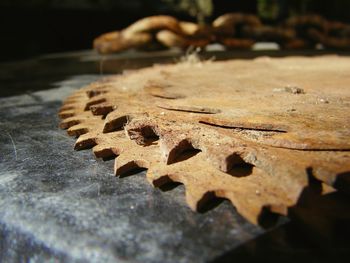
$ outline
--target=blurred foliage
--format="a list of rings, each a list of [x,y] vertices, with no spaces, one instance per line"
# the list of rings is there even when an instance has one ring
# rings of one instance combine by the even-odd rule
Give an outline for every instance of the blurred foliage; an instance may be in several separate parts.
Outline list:
[[[262,18],[271,20],[277,18],[279,10],[279,5],[278,0],[258,0],[257,5],[258,15]]]
[[[203,24],[205,21],[206,17],[210,17],[212,15],[213,11],[213,5],[212,0],[161,0],[164,2],[171,5],[172,8],[176,11],[182,12],[186,12],[189,15],[196,18],[198,22]]]
[[[290,13],[291,15],[304,14],[308,13],[312,8],[313,7],[311,6],[316,4],[316,1],[310,0],[292,0],[294,1],[290,1]],[[317,1],[318,3],[320,2],[318,1]]]
[[[314,13],[320,14],[329,18],[337,20],[350,21],[350,0],[334,0],[330,1],[310,0],[257,0],[257,5],[258,15],[263,19],[269,20],[273,21],[285,18],[292,15],[298,15]]]

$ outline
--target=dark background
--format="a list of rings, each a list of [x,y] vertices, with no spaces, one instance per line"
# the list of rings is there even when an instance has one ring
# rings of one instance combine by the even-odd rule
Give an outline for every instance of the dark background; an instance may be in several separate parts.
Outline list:
[[[169,14],[185,20],[197,20],[186,11],[177,7],[185,0],[66,0],[0,0],[0,61],[21,59],[47,53],[89,49],[93,38],[102,33],[122,28],[142,17],[158,14]],[[291,14],[306,13],[319,13],[330,19],[350,22],[350,1],[344,0],[323,1],[311,0],[213,0],[213,13],[206,19],[209,21],[221,14],[229,12],[235,12],[256,13],[262,18],[273,22],[282,19]],[[282,7],[279,14],[269,14],[269,10],[261,10],[261,7],[270,7],[275,5]],[[195,0],[187,0],[190,2]]]

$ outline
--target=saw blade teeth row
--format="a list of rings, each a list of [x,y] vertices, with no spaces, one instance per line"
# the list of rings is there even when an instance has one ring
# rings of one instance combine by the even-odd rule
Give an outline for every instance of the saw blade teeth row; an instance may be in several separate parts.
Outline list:
[[[159,144],[164,146],[155,146],[151,149],[148,147],[137,144],[136,142],[127,138],[113,140],[115,147],[110,147],[101,143],[99,147],[97,136],[102,140],[102,137],[94,133],[86,133],[82,135],[78,134],[80,129],[84,129],[91,120],[87,116],[94,117],[88,110],[84,125],[77,125],[71,126],[68,130],[69,134],[72,135],[80,135],[74,147],[78,150],[92,148],[96,156],[104,158],[112,156],[116,156],[115,163],[115,175],[121,175],[130,171],[136,168],[149,168],[147,175],[147,179],[152,183],[156,181],[159,187],[159,178],[168,177],[172,181],[181,183],[185,185],[186,193],[186,200],[191,209],[198,210],[208,198],[206,197],[212,195],[220,197],[227,198],[236,205],[237,201],[230,196],[229,192],[224,189],[219,185],[210,187],[206,185],[201,185],[200,181],[191,180],[189,174],[194,173],[194,169],[201,169],[197,167],[190,169],[185,167],[181,168],[184,162],[175,163],[168,160],[174,159],[176,155],[180,155],[180,153],[189,149],[193,149],[193,145],[183,135],[176,136],[168,131],[162,130],[152,122],[154,129],[161,136]],[[238,209],[247,219],[254,223],[257,223],[255,216],[257,212],[251,214],[247,212]],[[140,155],[137,151],[133,151],[132,147],[137,147],[147,149],[146,154]],[[159,159],[157,163],[153,162],[151,166],[152,160],[147,160],[147,156],[151,156],[155,159]],[[149,119],[138,121],[150,126]],[[175,164],[179,164],[178,169],[173,169]],[[157,167],[158,170],[151,169],[153,166]],[[109,137],[113,132],[104,135]],[[115,117],[116,117],[115,111],[111,113]],[[161,158],[161,151],[163,154],[163,158]],[[73,120],[77,122],[79,118]],[[259,208],[263,209],[262,204]],[[71,131],[77,131],[75,134]],[[269,206],[274,207],[271,203]],[[158,150],[163,148],[163,151]],[[166,136],[163,134],[169,134]]]
[[[240,187],[229,187],[227,183],[234,181],[238,184],[240,179],[231,177],[222,173],[218,173],[214,168],[212,171],[205,171],[206,174],[211,176],[211,181],[214,182],[210,185],[203,185],[200,180],[196,180],[201,172],[199,168],[191,169],[190,166],[185,164],[186,161],[184,162],[172,164],[168,166],[162,165],[149,170],[147,174],[148,179],[156,186],[158,187],[170,181],[178,182],[184,184],[186,192],[186,200],[192,210],[197,211],[208,201],[208,197],[217,197],[229,199],[236,207],[239,212],[252,222],[258,223],[256,215],[261,213],[266,207],[274,208],[273,213],[285,214],[286,208],[292,203],[280,203],[275,196],[263,191],[259,192],[257,185],[253,183],[247,184],[248,188],[244,194]],[[249,196],[248,202],[253,202],[254,206],[250,205],[248,210],[245,203],[248,200],[244,200],[239,196]],[[200,158],[198,158],[197,164],[200,164]],[[173,166],[179,166],[175,170]],[[260,176],[258,172],[255,176]]]
[[[169,130],[165,131],[153,124],[148,118],[144,119],[138,119],[129,123],[126,127],[126,130],[130,139],[139,140],[137,136],[130,136],[130,132],[138,131],[139,136],[144,136],[142,132],[140,132],[143,128],[153,126],[153,130],[160,135],[160,149],[166,164],[170,164],[174,163],[178,155],[180,155],[188,150],[195,150],[189,139],[186,138],[186,131],[181,134],[174,132],[169,132]],[[157,177],[154,177],[154,170],[148,171],[147,176],[150,181],[157,181],[161,178],[166,177],[170,177],[172,181],[180,182],[186,185],[186,181],[179,178],[183,178],[175,173],[179,169],[172,169],[171,165],[167,169],[171,171],[165,172],[157,171]],[[187,187],[186,191],[188,203],[192,209],[196,210],[205,199],[204,197],[208,195],[209,191],[204,191],[201,193],[192,193],[191,187]],[[242,158],[227,151],[228,152],[221,157],[221,161],[225,159],[225,164],[226,168],[220,170],[227,172],[232,165],[236,163],[243,162]],[[283,214],[286,210],[286,206],[277,205],[274,203],[268,203],[263,206],[274,208],[273,212]],[[257,158],[252,157],[247,154],[246,159],[254,160]],[[241,154],[243,148],[238,148],[237,151]],[[221,197],[227,198],[226,194],[221,194]],[[209,157],[209,162],[213,159]],[[197,190],[200,186],[196,185]],[[193,133],[191,137],[195,137]],[[261,210],[264,208],[261,205]],[[195,142],[197,140],[192,138]],[[185,170],[182,172],[186,173]]]

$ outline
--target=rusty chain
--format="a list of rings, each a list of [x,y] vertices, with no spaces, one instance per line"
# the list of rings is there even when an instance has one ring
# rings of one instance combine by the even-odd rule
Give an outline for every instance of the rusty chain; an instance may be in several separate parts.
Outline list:
[[[96,50],[101,53],[112,53],[132,48],[141,49],[155,49],[177,47],[185,49],[191,46],[198,47],[204,47],[211,43],[220,43],[228,49],[249,49],[257,42],[265,41],[278,43],[281,49],[300,49],[315,48],[317,44],[322,44],[325,48],[336,49],[350,49],[350,25],[339,22],[330,21],[318,15],[306,15],[293,17],[288,19],[276,26],[264,25],[257,16],[248,14],[233,13],[229,13],[219,17],[213,21],[211,25],[203,26],[190,22],[180,21],[173,17],[169,16],[157,16],[147,17],[137,21],[121,31],[116,31],[107,33],[100,36],[95,39],[93,45]]]

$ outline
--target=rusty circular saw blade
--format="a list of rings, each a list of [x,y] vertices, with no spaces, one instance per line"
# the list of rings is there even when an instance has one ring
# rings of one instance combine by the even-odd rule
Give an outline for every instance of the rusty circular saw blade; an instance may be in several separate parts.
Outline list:
[[[186,201],[193,210],[198,210],[209,197],[215,196],[229,199],[240,214],[254,224],[259,224],[264,211],[286,215],[289,207],[296,205],[304,189],[309,186],[311,177],[328,189],[348,190],[347,182],[350,171],[350,58],[336,56],[273,58],[264,57],[251,60],[236,60],[217,62],[210,61],[191,63],[184,62],[170,65],[159,65],[103,79],[79,90],[66,99],[59,114],[62,119],[61,125],[70,135],[79,137],[75,145],[76,150],[91,148],[98,158],[115,157],[115,174],[120,175],[138,167],[146,168],[148,182],[157,187],[172,181],[183,183],[186,189]]]

